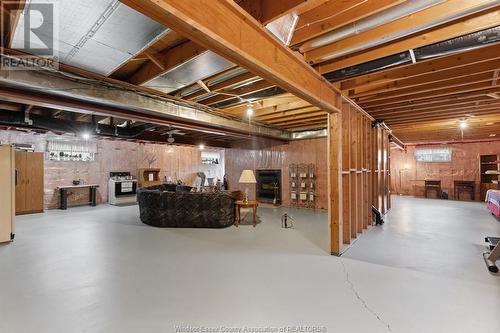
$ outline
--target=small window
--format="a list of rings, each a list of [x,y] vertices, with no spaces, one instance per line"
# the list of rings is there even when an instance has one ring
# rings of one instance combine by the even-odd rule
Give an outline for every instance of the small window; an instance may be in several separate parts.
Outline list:
[[[417,162],[451,162],[451,148],[441,148],[422,148],[416,149],[415,154]]]

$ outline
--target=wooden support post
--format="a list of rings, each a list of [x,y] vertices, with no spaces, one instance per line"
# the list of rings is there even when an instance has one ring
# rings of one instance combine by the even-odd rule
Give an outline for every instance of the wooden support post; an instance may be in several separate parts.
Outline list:
[[[342,251],[343,239],[343,223],[342,219],[343,215],[342,204],[342,138],[341,113],[330,113],[328,116],[328,214],[330,237],[330,250],[332,255],[340,255]]]
[[[363,213],[364,197],[363,188],[362,161],[363,151],[362,128],[361,124],[363,116],[358,112],[356,112],[357,116],[356,122],[357,134],[357,149],[358,151],[357,156],[356,167],[357,189],[357,205],[356,209],[357,215],[357,233],[362,233],[363,229]]]
[[[350,109],[350,104],[344,101],[342,105],[342,135],[343,139],[342,144],[342,177],[343,199],[343,240],[344,244],[350,244],[351,240],[351,206],[350,199],[351,201],[350,192],[351,187],[350,183],[351,181],[350,166],[350,151],[351,153],[350,144],[351,140],[350,135],[350,118],[351,114]]]
[[[357,125],[356,127],[357,112],[354,108],[350,106],[350,140],[351,138],[350,145],[350,188],[351,222],[351,239],[357,238],[357,231],[358,217],[357,213],[358,197],[357,175],[356,174],[357,166],[356,168],[358,150],[357,147]]]

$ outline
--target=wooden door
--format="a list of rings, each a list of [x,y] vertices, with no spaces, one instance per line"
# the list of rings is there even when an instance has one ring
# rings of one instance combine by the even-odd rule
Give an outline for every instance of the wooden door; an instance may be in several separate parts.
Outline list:
[[[43,153],[37,152],[35,153],[27,153],[26,163],[27,163],[26,173],[27,177],[27,183],[26,190],[27,188],[26,199],[26,212],[42,212],[44,204],[44,162]]]
[[[23,214],[43,211],[44,195],[44,174],[43,153],[23,152],[16,151],[16,180],[16,214]]]
[[[15,198],[16,206],[16,214],[22,213],[26,211],[26,198],[27,188],[26,190],[27,182],[26,178],[27,152],[22,152],[16,151],[15,153],[16,185],[15,194],[16,192],[16,200]]]

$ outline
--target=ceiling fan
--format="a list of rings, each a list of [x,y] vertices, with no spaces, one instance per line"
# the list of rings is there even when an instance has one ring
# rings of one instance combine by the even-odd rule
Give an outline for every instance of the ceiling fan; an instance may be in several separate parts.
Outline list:
[[[176,135],[186,135],[186,133],[185,133],[180,130],[174,129],[170,129],[170,127],[169,126],[169,131],[165,132],[161,134],[162,136],[167,135],[168,135],[167,143],[172,144],[175,142],[175,138],[173,137],[174,133]]]

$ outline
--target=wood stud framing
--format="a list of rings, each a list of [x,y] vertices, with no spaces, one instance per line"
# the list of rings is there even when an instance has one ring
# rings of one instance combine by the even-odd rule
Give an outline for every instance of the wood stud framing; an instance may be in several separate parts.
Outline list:
[[[365,230],[373,224],[371,204],[378,207],[384,215],[390,207],[390,203],[388,187],[389,133],[386,128],[379,126],[372,128],[373,119],[365,114],[346,99],[343,99],[341,108],[342,112],[337,115],[328,115],[329,200],[329,213],[331,244],[331,254],[339,255]]]

